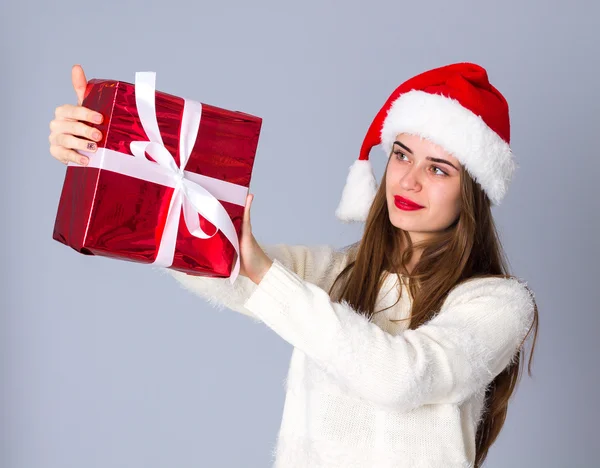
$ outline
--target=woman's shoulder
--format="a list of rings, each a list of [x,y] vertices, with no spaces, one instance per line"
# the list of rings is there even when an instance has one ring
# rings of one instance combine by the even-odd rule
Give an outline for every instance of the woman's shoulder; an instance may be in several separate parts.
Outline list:
[[[535,302],[535,295],[526,281],[515,276],[508,276],[494,275],[492,276],[478,276],[469,278],[458,283],[448,294],[444,302],[444,307],[450,307],[482,298],[486,298],[492,301],[497,301],[499,305],[505,305],[510,304],[518,309],[527,311],[532,309]]]
[[[451,330],[458,330],[466,336],[472,334],[486,337],[490,344],[495,340],[500,341],[520,343],[525,339],[535,322],[536,318],[536,309],[534,297],[526,282],[516,277],[490,276],[470,278],[461,282],[454,287],[446,297],[440,309],[430,322],[439,327],[446,327]]]

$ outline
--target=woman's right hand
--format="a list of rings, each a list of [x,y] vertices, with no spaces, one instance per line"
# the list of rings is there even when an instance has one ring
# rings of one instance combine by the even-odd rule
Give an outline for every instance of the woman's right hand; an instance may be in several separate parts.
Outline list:
[[[50,123],[51,132],[49,136],[50,152],[53,157],[65,164],[72,162],[82,165],[86,165],[88,161],[87,157],[75,151],[82,150],[92,152],[97,150],[96,142],[101,140],[102,136],[99,130],[85,123],[101,123],[103,118],[102,114],[82,106],[83,99],[87,84],[84,72],[80,65],[74,65],[72,69],[72,83],[78,99],[77,105],[65,104],[56,108],[55,117]]]

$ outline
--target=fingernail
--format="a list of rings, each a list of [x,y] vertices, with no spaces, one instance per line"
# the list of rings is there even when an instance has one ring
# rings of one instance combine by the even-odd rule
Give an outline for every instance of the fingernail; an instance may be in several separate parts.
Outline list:
[[[89,158],[81,156],[79,160],[82,165],[87,165],[88,161],[88,159]]]
[[[97,146],[96,143],[92,142],[88,142],[87,145],[87,149],[90,151],[95,151]]]
[[[100,132],[96,131],[94,132],[93,133],[93,138],[97,140],[100,140],[102,135],[101,134]]]
[[[104,118],[100,115],[95,115],[94,118],[94,122],[99,123],[101,123],[103,119]]]

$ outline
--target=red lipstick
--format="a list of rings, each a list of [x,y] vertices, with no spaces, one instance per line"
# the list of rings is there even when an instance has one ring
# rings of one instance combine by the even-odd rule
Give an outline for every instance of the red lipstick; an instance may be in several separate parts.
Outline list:
[[[417,204],[410,200],[400,196],[394,196],[395,204],[398,208],[407,211],[411,211],[418,210],[424,208],[423,206]]]

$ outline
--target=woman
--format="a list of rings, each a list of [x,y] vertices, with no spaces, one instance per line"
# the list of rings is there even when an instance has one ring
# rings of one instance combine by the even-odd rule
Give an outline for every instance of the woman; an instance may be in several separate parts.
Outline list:
[[[336,216],[345,221],[366,221],[361,241],[339,250],[330,246],[260,245],[253,236],[250,221],[251,194],[247,200],[241,239],[241,275],[232,286],[227,279],[201,278],[166,269],[187,288],[220,308],[228,307],[266,324],[294,347],[286,384],[286,399],[275,454],[275,467],[480,467],[506,420],[508,402],[522,373],[525,339],[535,330],[528,371],[537,339],[538,313],[533,294],[520,279],[510,276],[490,209],[501,202],[516,166],[509,146],[510,132],[508,105],[501,93],[489,82],[486,70],[473,63],[457,63],[427,71],[398,86],[378,113],[365,138],[358,160],[352,165]],[[85,164],[77,150],[95,151],[92,123],[95,113],[80,106],[86,83],[81,67],[73,67],[73,81],[80,105],[59,107],[51,124],[50,153],[57,159]],[[389,160],[378,188],[368,158],[372,147],[381,144]]]

